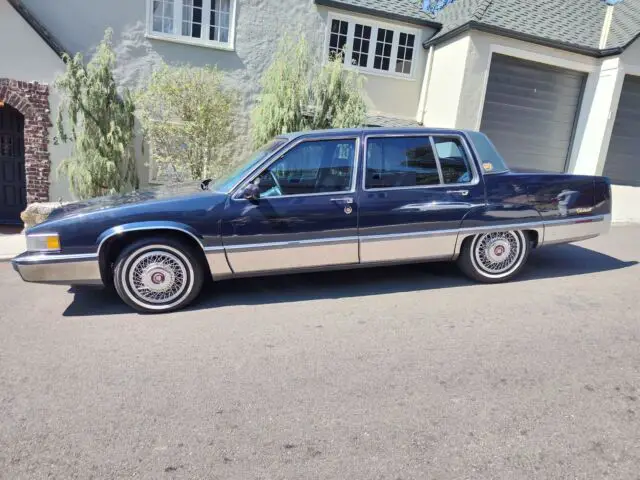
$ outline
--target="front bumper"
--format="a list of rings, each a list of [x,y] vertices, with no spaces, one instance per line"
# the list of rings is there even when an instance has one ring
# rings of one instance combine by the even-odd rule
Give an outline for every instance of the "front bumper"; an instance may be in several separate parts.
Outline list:
[[[77,254],[73,255],[57,254],[43,254],[31,252],[26,252],[12,259],[12,266],[20,275],[23,280],[27,282],[68,285],[103,285],[97,254]]]

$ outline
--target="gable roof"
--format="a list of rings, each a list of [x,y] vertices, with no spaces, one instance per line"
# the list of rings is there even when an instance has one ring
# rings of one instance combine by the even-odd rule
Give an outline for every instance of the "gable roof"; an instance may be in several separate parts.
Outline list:
[[[58,41],[35,17],[27,7],[19,0],[6,0],[30,26],[57,55],[61,57],[65,51]]]
[[[600,0],[457,0],[437,13],[433,18],[443,26],[438,33],[424,43],[425,47],[443,41],[469,29],[476,29],[589,55],[596,56],[604,56],[619,53],[640,34],[640,0],[626,0],[616,5],[607,43],[603,49],[598,48],[607,8],[606,4]]]

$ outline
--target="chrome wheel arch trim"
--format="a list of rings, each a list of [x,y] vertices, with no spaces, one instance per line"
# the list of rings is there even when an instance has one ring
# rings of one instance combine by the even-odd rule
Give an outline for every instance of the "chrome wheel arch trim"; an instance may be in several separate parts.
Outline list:
[[[114,226],[104,231],[98,238],[96,243],[98,244],[96,256],[100,258],[101,249],[107,241],[118,235],[138,231],[151,231],[155,230],[159,231],[166,230],[177,231],[188,235],[195,240],[202,250],[203,254],[207,252],[202,241],[195,232],[192,227],[176,222],[158,222],[150,221],[148,222],[139,222]]]

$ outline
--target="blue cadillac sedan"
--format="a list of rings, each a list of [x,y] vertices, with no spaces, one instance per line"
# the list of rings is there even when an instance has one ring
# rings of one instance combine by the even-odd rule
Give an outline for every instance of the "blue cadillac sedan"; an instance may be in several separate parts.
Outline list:
[[[207,277],[215,281],[236,277],[441,260],[457,261],[463,273],[480,282],[501,282],[513,278],[523,267],[532,248],[590,238],[608,232],[611,218],[611,190],[608,178],[554,173],[513,173],[485,134],[474,131],[431,129],[374,129],[299,132],[274,138],[234,172],[223,178],[174,185],[69,204],[54,210],[48,220],[26,231],[27,251],[12,261],[24,281],[61,284],[96,284],[114,287],[123,301],[140,312],[165,312],[185,307],[198,296]]]

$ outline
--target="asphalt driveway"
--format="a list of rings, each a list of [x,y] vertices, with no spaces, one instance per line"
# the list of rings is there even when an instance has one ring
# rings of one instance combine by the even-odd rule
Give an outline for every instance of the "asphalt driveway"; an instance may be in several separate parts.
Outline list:
[[[534,253],[520,281],[499,285],[479,285],[469,282],[450,265],[438,264],[233,281],[216,285],[189,311],[157,316],[133,314],[115,298],[96,290],[24,284],[5,262],[0,271],[0,478],[380,479],[577,478],[639,479],[640,463],[640,226],[615,227],[610,235],[575,245],[552,247]]]

